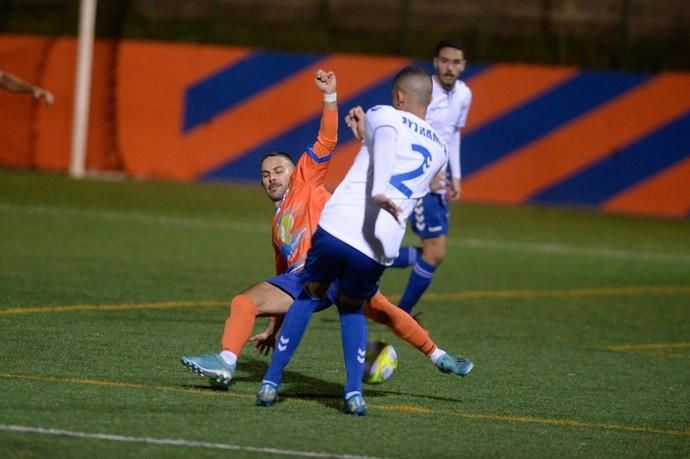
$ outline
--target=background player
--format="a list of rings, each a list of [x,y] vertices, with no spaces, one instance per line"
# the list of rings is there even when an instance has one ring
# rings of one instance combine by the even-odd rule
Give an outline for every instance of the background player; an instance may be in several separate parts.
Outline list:
[[[430,76],[420,67],[406,67],[395,76],[393,84],[393,106],[376,106],[366,114],[365,140],[351,167],[322,212],[304,268],[306,287],[287,313],[271,363],[257,394],[257,405],[270,406],[275,402],[283,371],[297,348],[313,312],[319,307],[333,281],[340,281],[336,302],[340,316],[343,348],[347,373],[344,412],[362,416],[368,411],[362,395],[362,380],[366,342],[366,326],[362,306],[377,292],[379,279],[384,270],[396,257],[404,234],[405,222],[418,198],[428,192],[431,180],[447,164],[447,151],[444,143],[424,120],[427,107],[431,100],[432,85]]]
[[[395,267],[413,266],[411,275],[398,305],[409,313],[431,283],[435,271],[445,258],[448,229],[448,205],[446,196],[453,200],[460,199],[461,183],[460,151],[461,147],[461,130],[465,125],[472,99],[472,93],[466,84],[458,79],[464,70],[466,63],[462,44],[452,41],[441,41],[436,47],[433,62],[436,72],[433,78],[433,96],[426,115],[426,120],[443,139],[449,147],[450,182],[446,192],[445,186],[439,190],[428,194],[418,201],[411,223],[412,229],[421,239],[421,248],[408,246],[402,247],[399,255],[393,263]]]
[[[330,195],[323,186],[331,153],[335,146],[337,133],[337,107],[335,99],[336,79],[332,72],[318,71],[315,77],[317,87],[323,91],[325,100],[320,131],[316,143],[307,149],[296,166],[288,154],[280,152],[269,153],[262,159],[261,166],[262,173],[261,182],[263,188],[276,207],[273,223],[273,243],[275,254],[277,276],[250,288],[233,298],[230,315],[226,321],[222,339],[222,351],[218,354],[182,357],[182,363],[191,370],[226,386],[235,374],[238,356],[251,335],[257,315],[283,315],[303,288],[300,272],[323,206]],[[429,357],[440,371],[464,376],[472,370],[473,363],[466,359],[453,357],[437,347],[426,331],[406,313],[392,304],[379,292],[366,307],[366,316],[392,328],[396,335],[407,341]],[[259,340],[259,347],[265,350],[270,347],[271,331],[266,331],[253,339]]]

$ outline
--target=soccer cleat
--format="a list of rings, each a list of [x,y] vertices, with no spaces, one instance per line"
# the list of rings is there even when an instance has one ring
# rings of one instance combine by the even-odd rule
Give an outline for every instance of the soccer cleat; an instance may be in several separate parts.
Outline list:
[[[269,407],[273,405],[277,400],[278,396],[277,392],[279,387],[274,383],[270,382],[263,382],[260,387],[256,395],[256,405],[259,406]]]
[[[236,365],[230,365],[225,362],[219,354],[208,354],[199,356],[182,356],[181,363],[191,371],[201,376],[209,378],[213,384],[223,387],[227,387],[234,376],[236,369]]]
[[[436,363],[437,368],[444,373],[452,373],[463,377],[468,375],[472,370],[474,366],[473,362],[468,359],[460,357],[454,357],[448,354],[444,354]]]
[[[343,413],[348,414],[359,416],[363,416],[367,414],[368,410],[367,406],[363,398],[360,394],[356,394],[347,399],[346,398],[343,408]]]

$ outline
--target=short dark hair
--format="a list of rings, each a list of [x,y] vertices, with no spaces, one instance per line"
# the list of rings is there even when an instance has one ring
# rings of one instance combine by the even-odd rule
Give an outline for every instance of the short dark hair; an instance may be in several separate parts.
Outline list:
[[[433,86],[431,76],[425,68],[415,65],[406,66],[396,74],[393,80],[393,88],[396,90],[401,90],[406,93],[410,101],[416,104],[428,105],[431,100],[432,90]]]
[[[395,76],[393,80],[393,86],[396,87],[403,81],[409,78],[413,77],[417,78],[422,77],[430,78],[429,72],[424,68],[420,66],[416,65],[409,65],[400,70]]]
[[[442,40],[436,45],[435,52],[434,56],[439,56],[440,50],[447,47],[456,49],[464,53],[464,48],[463,44],[459,41],[455,40]]]
[[[260,163],[261,165],[264,161],[264,160],[270,157],[282,157],[286,159],[291,163],[294,167],[295,163],[293,159],[288,153],[281,151],[274,151],[272,152],[266,153],[262,158]]]

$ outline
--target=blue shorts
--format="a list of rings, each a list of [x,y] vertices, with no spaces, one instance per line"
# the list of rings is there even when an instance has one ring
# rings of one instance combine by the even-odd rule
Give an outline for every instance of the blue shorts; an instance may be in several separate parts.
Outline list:
[[[294,299],[296,299],[304,288],[305,282],[305,274],[303,270],[293,272],[285,273],[275,276],[266,280],[266,282],[278,288],[288,294]],[[334,304],[338,293],[339,284],[336,280],[330,287],[325,298],[316,310],[316,311],[320,311],[329,307]]]
[[[339,279],[338,292],[350,298],[367,300],[374,296],[378,289],[379,281],[385,267],[327,232],[320,227],[318,227],[312,238],[312,247],[308,253],[304,269],[306,282],[332,283]]]
[[[411,225],[414,232],[422,239],[429,239],[448,234],[448,226],[449,216],[447,199],[445,194],[429,193],[418,200],[410,217]]]

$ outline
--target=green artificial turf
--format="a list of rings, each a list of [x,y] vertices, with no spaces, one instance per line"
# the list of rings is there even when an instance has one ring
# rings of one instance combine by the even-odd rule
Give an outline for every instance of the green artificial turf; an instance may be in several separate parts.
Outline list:
[[[400,358],[398,370],[389,382],[364,387],[370,414],[356,419],[339,413],[344,377],[337,312],[329,309],[315,316],[284,378],[281,402],[271,408],[254,407],[254,397],[268,360],[246,348],[230,391],[214,390],[179,364],[179,356],[217,351],[229,301],[236,293],[274,274],[270,234],[271,206],[258,187],[235,185],[73,181],[62,176],[0,170],[0,457],[41,457],[344,457],[348,455],[399,458],[487,457],[687,457],[690,453],[690,221],[604,215],[584,210],[505,207],[464,203],[453,207],[447,257],[428,293],[414,310],[440,347],[475,360],[476,368],[466,379],[440,374],[425,357],[378,324],[369,324],[370,338],[384,338],[394,345]],[[403,289],[410,270],[388,270],[381,289],[395,299]],[[42,430],[19,433],[14,426]]]

